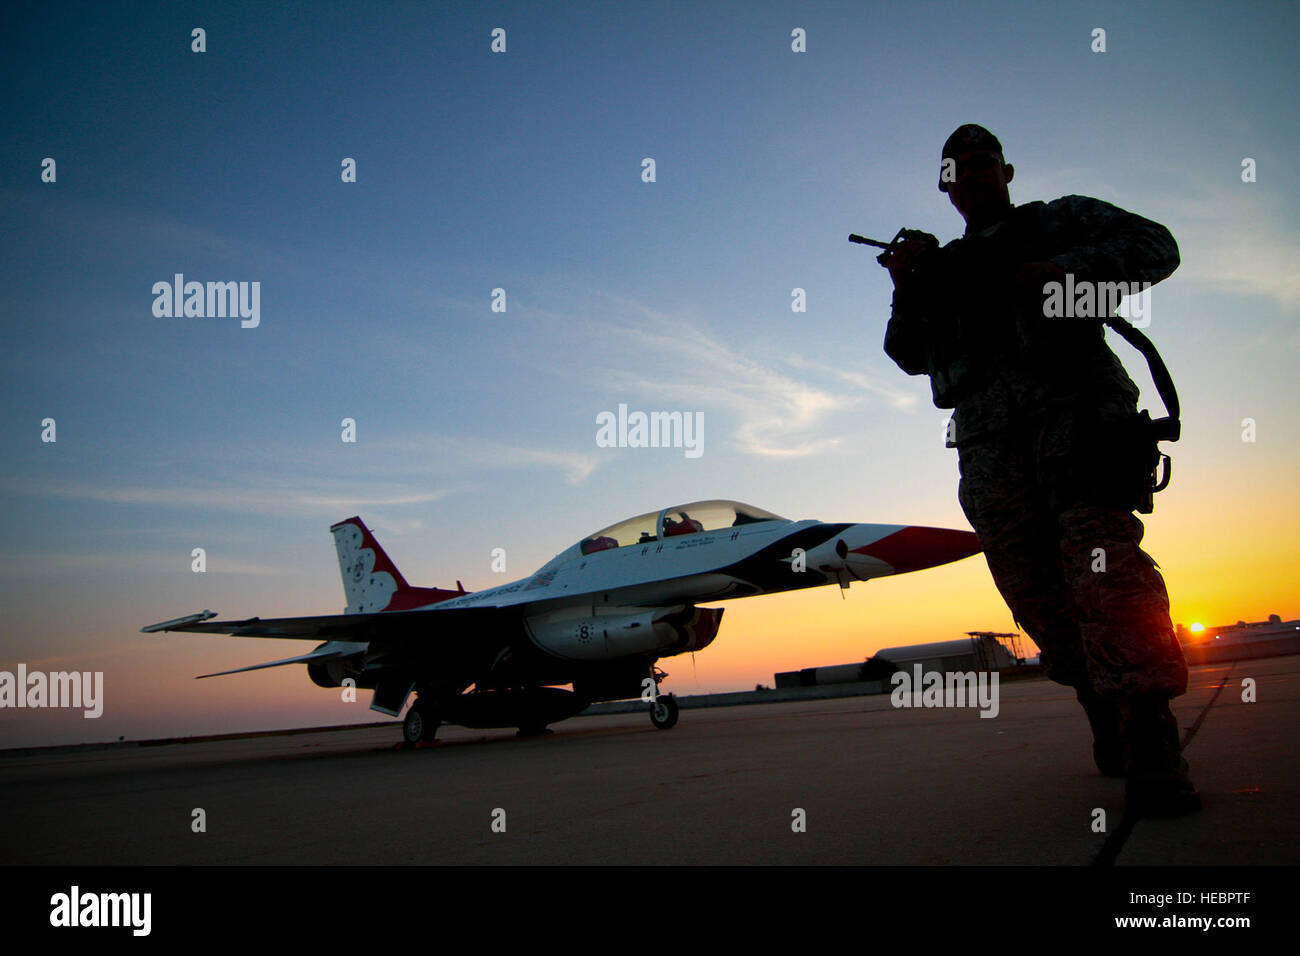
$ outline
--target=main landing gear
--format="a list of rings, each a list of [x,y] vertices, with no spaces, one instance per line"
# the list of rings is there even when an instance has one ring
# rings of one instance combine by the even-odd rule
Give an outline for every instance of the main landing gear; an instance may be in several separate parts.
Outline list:
[[[403,739],[409,745],[415,745],[422,742],[429,743],[435,739],[440,720],[433,707],[423,699],[417,698],[408,711],[403,723]]]

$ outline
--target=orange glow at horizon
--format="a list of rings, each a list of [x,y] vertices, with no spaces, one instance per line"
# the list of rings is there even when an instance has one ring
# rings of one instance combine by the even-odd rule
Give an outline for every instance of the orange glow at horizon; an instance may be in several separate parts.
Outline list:
[[[0,734],[7,746],[108,739],[183,736],[189,734],[321,725],[384,719],[368,709],[369,692],[361,692],[356,703],[342,704],[338,692],[313,686],[301,665],[196,681],[195,675],[302,653],[303,643],[180,635],[139,635],[139,626],[167,613],[152,614],[158,608],[201,607],[169,579],[166,594],[137,593],[133,604],[106,616],[94,602],[68,606],[20,628],[28,648],[11,651],[10,668],[18,662],[105,671],[105,714],[100,720],[83,720],[70,714],[7,713]],[[725,612],[716,641],[701,652],[660,661],[670,676],[664,688],[682,695],[770,687],[777,672],[861,661],[887,647],[957,639],[974,630],[1015,632],[1019,629],[993,583],[982,555],[941,567],[854,584],[842,594],[834,585],[717,603]],[[1144,517],[1148,532],[1142,546],[1158,561],[1168,587],[1173,621],[1203,624],[1200,634],[1238,620],[1259,621],[1276,612],[1286,621],[1300,616],[1294,541],[1300,540],[1300,516],[1282,507],[1209,495],[1198,504],[1174,497],[1163,514]],[[335,579],[268,595],[250,594],[246,578],[229,584],[232,613],[334,613],[337,603]],[[1214,537],[1204,532],[1210,526],[1232,527],[1234,533]],[[1019,651],[1031,657],[1038,648],[1024,635]],[[465,580],[471,591],[497,583]]]

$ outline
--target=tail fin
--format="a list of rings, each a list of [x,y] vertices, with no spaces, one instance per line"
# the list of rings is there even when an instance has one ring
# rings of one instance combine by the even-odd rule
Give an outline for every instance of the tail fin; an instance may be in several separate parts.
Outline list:
[[[331,526],[330,531],[334,536],[347,604],[345,614],[353,614],[413,609],[430,605],[467,593],[458,581],[458,590],[411,587],[359,518],[355,516]]]

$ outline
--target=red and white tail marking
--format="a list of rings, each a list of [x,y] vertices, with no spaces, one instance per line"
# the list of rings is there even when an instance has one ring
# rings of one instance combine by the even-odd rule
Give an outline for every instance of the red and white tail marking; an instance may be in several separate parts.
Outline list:
[[[413,609],[428,606],[467,593],[458,583],[458,590],[411,587],[359,517],[354,516],[330,527],[335,541],[347,604],[344,614],[354,614]]]

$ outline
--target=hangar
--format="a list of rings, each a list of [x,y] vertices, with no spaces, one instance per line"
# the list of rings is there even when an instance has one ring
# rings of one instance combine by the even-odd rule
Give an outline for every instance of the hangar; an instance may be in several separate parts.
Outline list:
[[[1026,663],[1020,651],[1020,634],[982,631],[974,631],[963,639],[887,648],[860,663],[805,668],[798,671],[784,672],[774,675],[777,689],[872,681],[888,681],[891,674],[899,670],[911,671],[915,664],[921,664],[923,673],[932,672],[1003,671]]]

